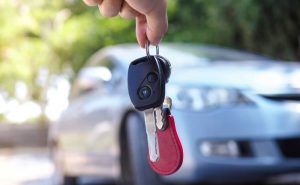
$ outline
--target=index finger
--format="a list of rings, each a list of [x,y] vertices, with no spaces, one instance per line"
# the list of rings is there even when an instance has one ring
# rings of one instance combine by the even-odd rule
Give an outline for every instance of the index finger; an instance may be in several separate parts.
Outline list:
[[[147,39],[149,40],[151,44],[156,45],[158,44],[167,30],[168,26],[167,15],[167,4],[166,0],[126,0],[129,5],[134,9],[146,17],[146,29],[144,28],[144,24],[137,24],[137,29],[140,33],[138,35],[146,35]],[[143,40],[142,36],[140,40]],[[142,25],[142,27],[140,26],[138,25]],[[143,19],[142,22],[144,21]]]
[[[159,44],[160,41],[166,32],[168,28],[167,10],[166,3],[164,0],[159,2],[162,2],[158,4],[157,5],[152,11],[147,14],[146,15],[147,26],[146,35],[151,44],[155,45]]]
[[[85,4],[89,6],[93,6],[100,5],[102,2],[102,0],[83,0]]]

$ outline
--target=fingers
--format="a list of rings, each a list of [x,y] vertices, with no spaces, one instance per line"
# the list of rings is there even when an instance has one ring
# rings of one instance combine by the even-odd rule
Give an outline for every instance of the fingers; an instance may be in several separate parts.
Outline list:
[[[103,16],[107,16],[110,17],[115,16],[119,14],[122,17],[128,19],[136,17],[136,33],[137,39],[141,47],[145,47],[146,40],[149,40],[152,45],[158,45],[160,41],[166,32],[168,28],[167,13],[167,4],[166,0],[83,0],[86,4],[91,6],[98,5],[100,12]]]
[[[112,17],[118,15],[121,9],[121,5],[122,7],[123,0],[82,0],[89,6],[94,6],[98,5],[99,9],[101,15],[109,17]],[[129,11],[129,9],[130,8],[126,7],[126,11]],[[130,12],[133,12],[135,10],[130,10]],[[126,16],[128,16],[127,13]]]
[[[145,45],[148,39],[147,38],[146,32],[147,30],[147,21],[145,16],[144,15],[140,15],[136,17],[136,35],[139,45],[143,48],[145,48]]]
[[[145,16],[138,16],[136,20],[136,34],[139,45],[140,45],[143,49],[147,40],[153,45],[158,45],[161,40],[166,32],[168,27],[166,1],[164,0],[160,0],[158,4],[154,6],[153,7]]]
[[[157,4],[147,15],[146,13],[147,24],[147,28],[146,33],[147,37],[151,44],[155,45],[159,44],[160,41],[166,32],[168,28],[167,10],[166,1],[162,0],[161,0],[159,4]]]
[[[153,9],[156,5],[157,4],[158,4],[162,1],[166,1],[164,0],[126,0],[127,3],[134,9],[139,11],[140,13],[145,15]]]
[[[136,17],[140,14],[130,6],[129,5],[125,0],[122,5],[121,10],[119,14],[122,17],[126,19],[131,19]]]
[[[82,0],[84,1],[86,5],[90,6],[94,6],[99,5],[102,3],[102,0]]]
[[[103,0],[101,4],[99,5],[98,5],[101,15],[108,17],[112,17],[118,15],[120,11],[122,4],[123,0]]]

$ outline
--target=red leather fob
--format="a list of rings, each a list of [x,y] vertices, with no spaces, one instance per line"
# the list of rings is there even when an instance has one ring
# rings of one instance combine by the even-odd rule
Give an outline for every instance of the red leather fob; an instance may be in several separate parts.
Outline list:
[[[183,160],[183,151],[181,143],[176,130],[174,118],[172,115],[167,115],[168,124],[166,129],[162,131],[163,130],[158,130],[157,133],[159,148],[159,153],[160,157],[159,157],[158,161],[154,162],[150,161],[149,156],[148,154],[148,160],[150,165],[154,171],[161,175],[169,175],[174,173],[181,167]]]

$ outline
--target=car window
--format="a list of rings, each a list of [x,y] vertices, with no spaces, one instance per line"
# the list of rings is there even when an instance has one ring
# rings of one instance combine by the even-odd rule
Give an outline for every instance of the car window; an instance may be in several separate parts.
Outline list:
[[[114,71],[112,70],[116,67],[113,57],[106,56],[106,57],[101,58],[96,62],[92,64],[87,65],[90,67],[105,67],[111,71]]]
[[[115,71],[116,66],[112,58],[108,57],[106,57],[98,60],[100,61],[92,65],[88,65],[87,67],[82,68],[77,77],[74,81],[73,86],[72,84],[71,98],[76,98],[87,94],[97,89],[99,93],[103,93],[107,92],[110,88],[111,84],[113,80],[113,71]]]
[[[124,69],[119,61],[115,57],[111,56],[106,56],[100,60],[90,65],[91,66],[98,66],[96,67],[102,66],[102,67],[104,66],[108,68],[110,70],[111,74],[111,79],[106,84],[107,91],[110,93],[115,93],[121,86],[121,81],[122,83],[124,79],[124,75],[125,75],[127,70],[124,70]]]

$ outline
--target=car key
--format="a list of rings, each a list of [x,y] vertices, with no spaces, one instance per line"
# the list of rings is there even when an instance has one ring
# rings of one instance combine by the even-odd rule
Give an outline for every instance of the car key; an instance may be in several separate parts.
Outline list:
[[[135,108],[141,111],[144,111],[145,123],[147,135],[148,144],[150,160],[154,162],[159,159],[159,150],[157,136],[157,129],[156,124],[157,120],[156,118],[158,114],[160,109],[156,109],[161,106],[164,100],[165,94],[165,85],[166,81],[163,70],[162,63],[156,56],[151,56],[149,53],[149,45],[146,45],[147,56],[137,59],[130,64],[128,72],[128,89],[130,98]]]
[[[165,58],[159,55],[158,46],[156,46],[157,51],[155,56],[149,55],[149,46],[147,43],[146,48],[147,56],[135,60],[130,64],[128,72],[128,89],[130,98],[134,106],[137,110],[144,111],[145,122],[147,137],[149,153],[148,157],[150,165],[154,171],[162,175],[169,175],[177,171],[181,166],[183,159],[183,150],[176,130],[174,117],[171,114],[171,98],[167,97],[165,99],[165,84],[167,83],[171,73],[171,66],[169,61]]]
[[[165,97],[163,104],[163,106],[155,108],[156,125],[159,130],[163,131],[167,128],[168,124],[168,123],[167,117],[172,113],[170,111],[172,107],[172,101],[170,97]]]
[[[146,109],[144,112],[145,123],[147,136],[148,145],[149,151],[149,155],[150,159],[152,162],[156,162],[159,158],[159,147],[157,135],[157,131],[155,123],[155,119],[154,110],[152,109]]]
[[[159,145],[160,157],[158,161],[153,162],[148,158],[151,168],[156,172],[161,175],[169,175],[174,173],[181,167],[183,160],[183,149],[178,135],[176,129],[174,116],[171,113],[172,103],[171,98],[167,97],[166,96],[163,106],[163,114],[166,124],[162,131],[162,129],[158,129],[157,132],[157,136]]]

